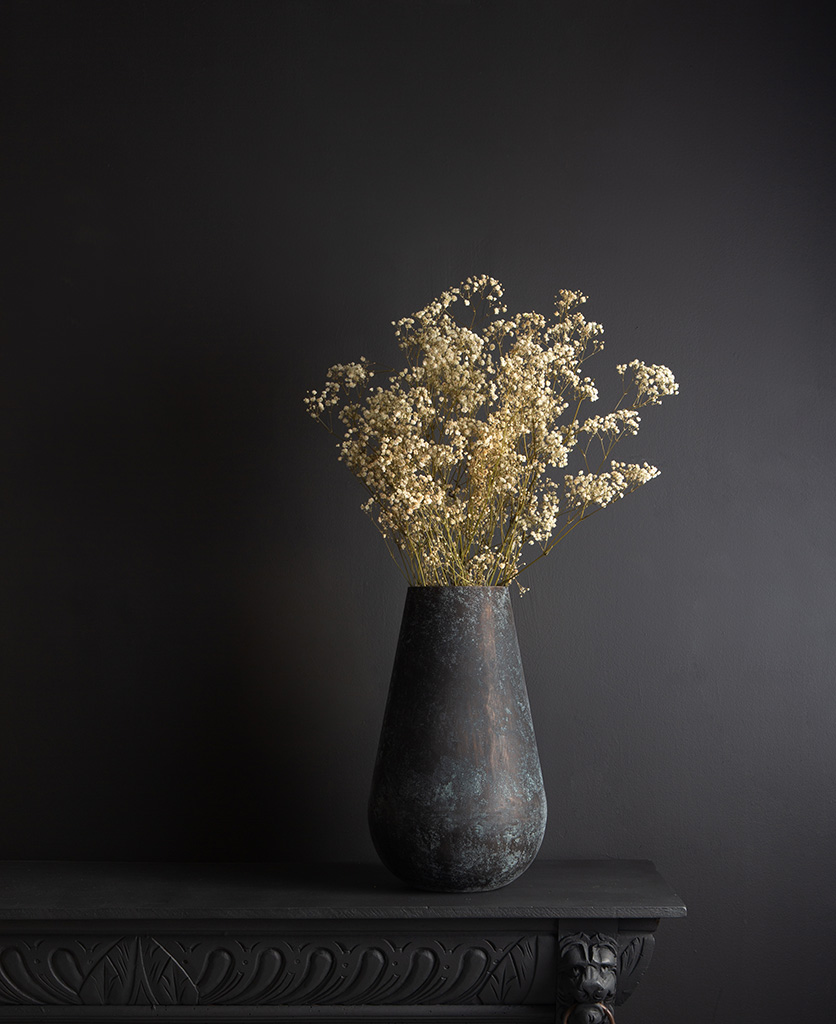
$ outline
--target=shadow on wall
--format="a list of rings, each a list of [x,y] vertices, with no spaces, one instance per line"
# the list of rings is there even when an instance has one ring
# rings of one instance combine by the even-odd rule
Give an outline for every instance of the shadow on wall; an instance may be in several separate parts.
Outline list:
[[[154,320],[116,331],[114,323],[99,324],[85,336],[19,351],[16,372],[28,405],[14,407],[17,441],[7,476],[6,591],[16,596],[2,624],[6,654],[2,768],[18,782],[0,795],[5,857],[244,859],[304,856],[331,836],[310,812],[335,768],[321,750],[341,751],[319,716],[325,676],[336,676],[353,647],[343,642],[340,655],[327,653],[321,635],[305,635],[318,620],[317,594],[300,595],[287,558],[288,536],[300,552],[310,546],[296,505],[287,500],[285,481],[299,471],[280,460],[296,458],[297,446],[278,443],[308,426],[300,399],[292,404],[275,391],[303,394],[302,384],[279,376],[275,363],[280,346],[224,326],[155,309]]]

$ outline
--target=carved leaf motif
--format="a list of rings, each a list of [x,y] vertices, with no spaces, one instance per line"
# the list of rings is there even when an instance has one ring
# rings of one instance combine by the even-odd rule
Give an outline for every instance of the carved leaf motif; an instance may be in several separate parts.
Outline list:
[[[323,947],[305,947],[300,951],[300,956],[296,961],[300,969],[295,973],[291,967],[291,990],[282,1001],[294,1004],[323,1003],[328,992],[333,990],[333,976],[335,972],[336,958],[334,952]]]
[[[422,947],[411,951],[403,950],[400,955],[407,961],[405,971],[392,982],[395,989],[391,996],[391,1002],[403,1004],[418,1004],[428,1001],[433,991],[437,989],[438,955],[433,949]]]
[[[621,1005],[635,989],[639,981],[649,965],[654,946],[654,937],[650,934],[635,936],[622,946],[619,957],[618,992],[615,1001],[617,1005]]]
[[[18,1005],[52,1003],[59,1002],[33,973],[19,948],[4,948],[0,954],[0,1002]]]
[[[84,980],[84,976],[78,958],[75,953],[65,948],[60,948],[53,951],[49,957],[48,964],[57,983],[78,999],[78,995]]]
[[[286,978],[282,976],[285,959],[277,948],[269,948],[261,951],[254,951],[254,968],[250,976],[244,978],[239,994],[235,997],[235,1003],[241,1005],[267,1004],[280,1001],[278,997],[286,985]]]
[[[380,948],[365,949],[359,956],[352,956],[348,962],[348,968],[335,979],[330,992],[322,994],[326,1002],[337,1001],[342,1004],[360,1004],[377,1002],[381,991],[385,988],[385,982],[389,958]]]
[[[456,976],[449,978],[448,986],[444,991],[444,1002],[464,1004],[475,1000],[486,978],[491,959],[488,951],[481,948],[471,948],[458,955],[458,970]]]
[[[99,959],[88,973],[79,991],[83,1005],[187,1005],[199,1002],[197,988],[179,963],[153,938],[120,939]]]
[[[536,942],[522,939],[503,952],[489,979],[489,987],[495,998],[495,1002],[513,1004],[521,1002],[531,986],[531,980],[536,966],[537,954]]]
[[[194,1005],[200,1001],[198,991],[192,980],[177,960],[155,939],[140,940],[139,946],[143,971],[143,987],[152,1005]]]
[[[197,980],[197,986],[202,996],[202,1001],[209,1004],[222,1003],[228,1001],[228,997],[240,978],[235,969],[235,959],[229,950],[222,948],[210,949],[206,954],[203,968]]]

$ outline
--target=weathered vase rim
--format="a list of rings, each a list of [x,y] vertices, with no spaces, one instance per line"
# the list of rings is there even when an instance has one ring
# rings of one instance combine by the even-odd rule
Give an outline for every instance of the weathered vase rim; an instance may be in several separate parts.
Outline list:
[[[460,590],[475,591],[479,590],[488,591],[505,591],[510,589],[510,584],[500,585],[460,585],[450,584],[430,585],[410,584],[407,589],[414,590]]]

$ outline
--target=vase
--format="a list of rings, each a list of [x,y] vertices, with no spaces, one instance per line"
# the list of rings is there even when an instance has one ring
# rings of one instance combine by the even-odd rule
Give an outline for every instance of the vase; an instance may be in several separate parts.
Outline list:
[[[402,881],[421,889],[450,892],[486,891],[502,887],[521,875],[535,858],[543,838],[546,821],[546,798],[508,587],[444,586],[408,588],[380,738],[369,804],[369,823],[373,843],[383,864]]]

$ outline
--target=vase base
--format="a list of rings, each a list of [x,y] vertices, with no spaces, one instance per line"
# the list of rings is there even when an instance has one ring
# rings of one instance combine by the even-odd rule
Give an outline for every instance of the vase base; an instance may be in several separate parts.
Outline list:
[[[533,855],[521,858],[510,864],[499,864],[483,866],[482,870],[475,870],[459,864],[455,867],[409,862],[384,856],[378,851],[379,858],[388,871],[406,885],[416,890],[443,893],[473,893],[494,891],[511,884],[523,875],[533,862],[540,844],[538,842]]]

